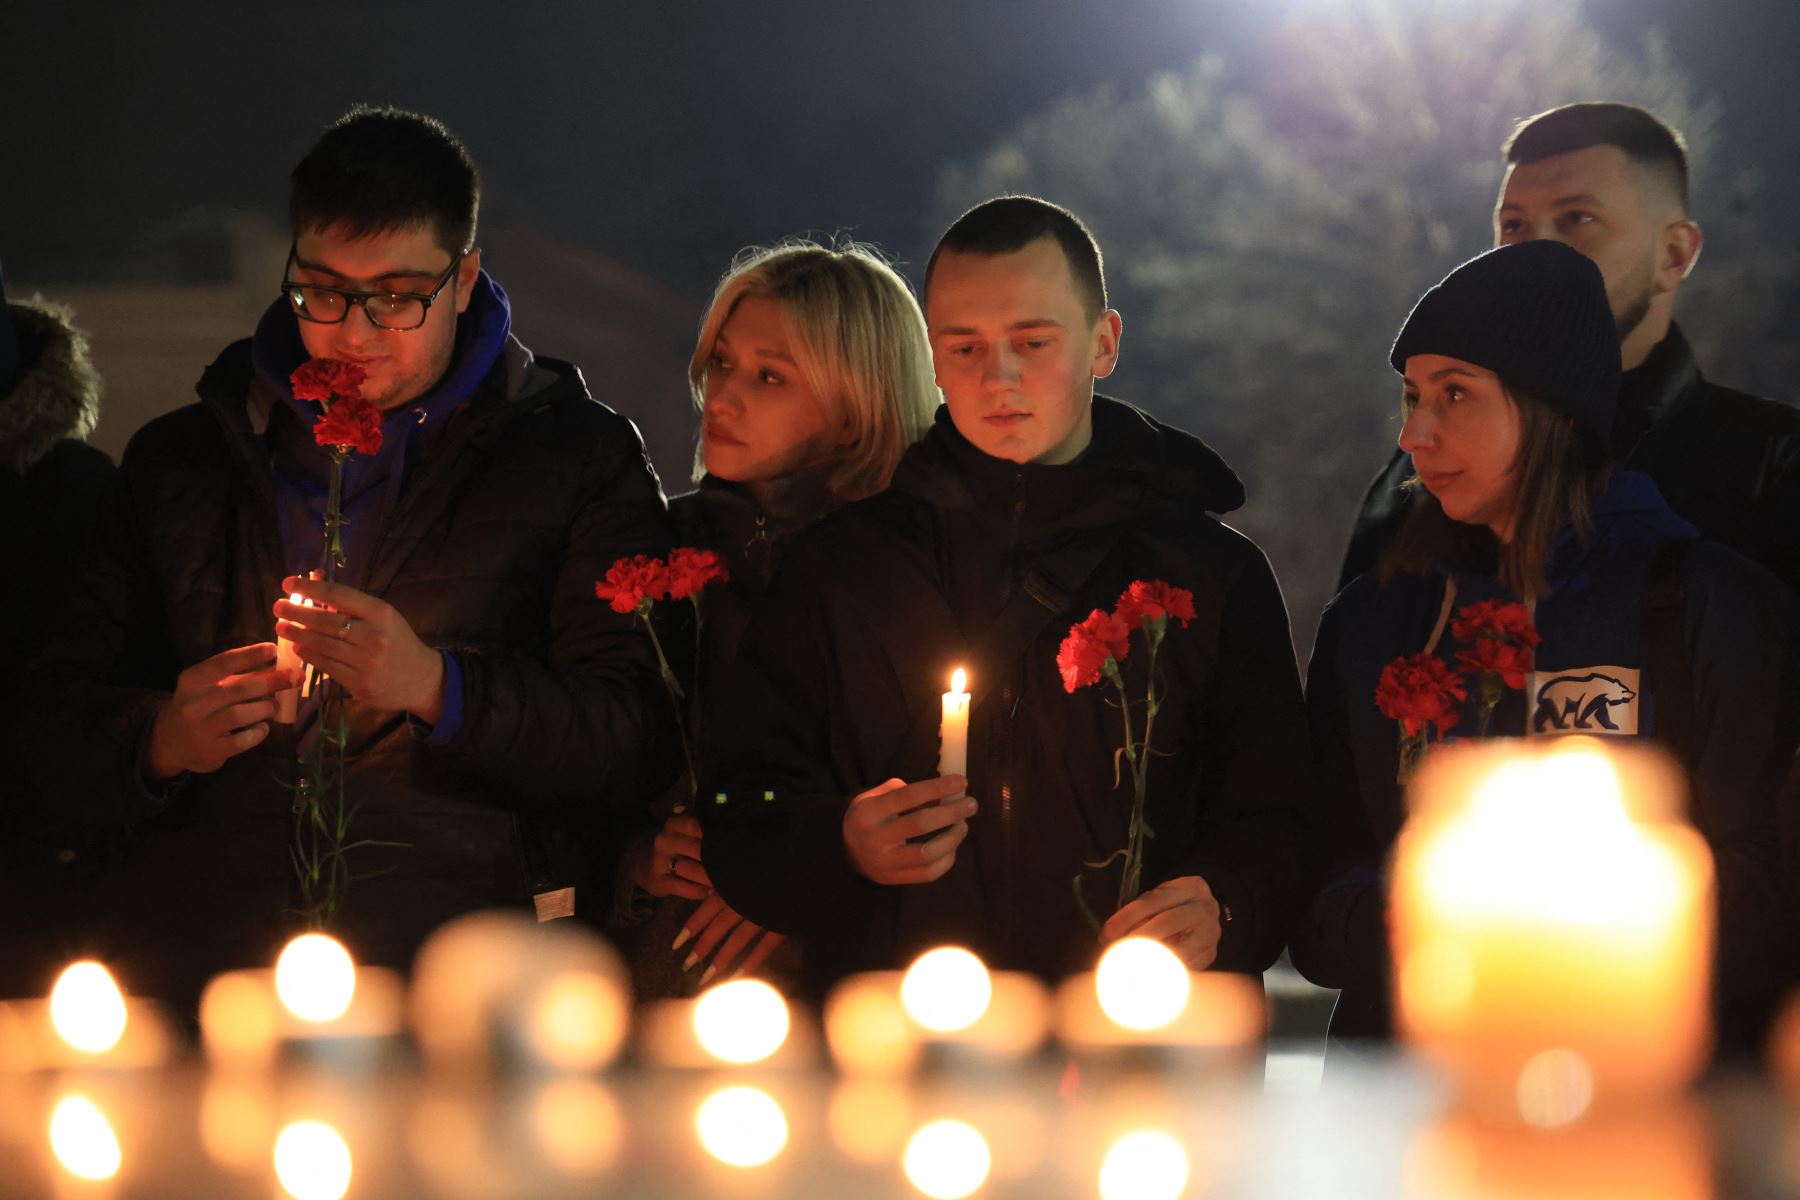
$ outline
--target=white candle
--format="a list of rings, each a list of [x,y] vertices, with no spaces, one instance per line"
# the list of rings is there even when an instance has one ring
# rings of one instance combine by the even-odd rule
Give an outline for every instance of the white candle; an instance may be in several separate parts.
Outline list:
[[[952,673],[950,691],[942,694],[942,718],[940,728],[940,742],[939,777],[967,774],[967,750],[970,697],[966,690],[966,671],[959,667]]]
[[[273,698],[276,706],[275,722],[285,724],[293,724],[297,719],[297,706],[301,688],[297,685],[275,693]],[[277,638],[277,667],[297,676],[307,670],[306,665],[298,655],[292,642],[286,638]],[[288,598],[289,602],[296,605],[311,605],[298,593],[291,593]]]

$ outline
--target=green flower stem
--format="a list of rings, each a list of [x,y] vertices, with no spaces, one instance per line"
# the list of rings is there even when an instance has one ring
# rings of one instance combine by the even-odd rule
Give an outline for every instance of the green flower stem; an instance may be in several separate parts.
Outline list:
[[[697,797],[699,793],[697,771],[684,713],[685,694],[669,664],[654,626],[649,617],[652,602],[647,598],[640,602],[637,612],[648,634],[659,664],[662,679],[671,699],[675,712],[677,727],[692,796]]]

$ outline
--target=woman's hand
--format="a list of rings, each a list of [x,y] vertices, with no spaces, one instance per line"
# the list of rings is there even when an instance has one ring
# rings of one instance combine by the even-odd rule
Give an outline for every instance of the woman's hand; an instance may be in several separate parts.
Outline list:
[[[678,807],[655,837],[648,854],[637,865],[633,878],[638,888],[652,896],[675,896],[692,900],[703,900],[712,893],[711,881],[702,863],[702,828],[696,819]]]

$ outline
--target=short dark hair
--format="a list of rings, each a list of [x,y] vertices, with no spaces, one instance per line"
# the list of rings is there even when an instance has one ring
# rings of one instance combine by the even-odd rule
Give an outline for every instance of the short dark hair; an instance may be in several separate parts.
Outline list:
[[[1580,102],[1557,107],[1521,121],[1502,147],[1506,162],[1519,165],[1598,146],[1612,146],[1622,150],[1633,163],[1666,176],[1685,214],[1688,203],[1688,161],[1685,140],[1680,132],[1643,108],[1615,102]]]
[[[1054,239],[1064,254],[1089,319],[1097,319],[1107,308],[1102,252],[1086,225],[1068,209],[1037,197],[1026,195],[1003,195],[974,206],[957,218],[939,239],[928,262],[922,294],[929,292],[931,277],[940,254],[946,251],[991,256],[1013,253],[1047,236]]]
[[[453,253],[465,252],[473,245],[479,209],[480,180],[472,159],[463,144],[438,119],[405,110],[357,105],[331,126],[290,175],[290,222],[295,236],[309,229],[341,227],[352,237],[366,237],[428,224],[443,248]]]

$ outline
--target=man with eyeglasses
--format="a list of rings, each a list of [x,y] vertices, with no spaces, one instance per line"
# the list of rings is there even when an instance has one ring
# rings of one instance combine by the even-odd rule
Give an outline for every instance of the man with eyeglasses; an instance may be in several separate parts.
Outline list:
[[[474,245],[480,183],[465,148],[437,121],[410,113],[357,108],[329,129],[291,175],[292,246],[280,290],[251,338],[227,348],[198,382],[199,402],[149,423],[125,451],[118,502],[34,673],[33,759],[60,819],[117,835],[118,849],[91,950],[116,965],[131,991],[189,1003],[217,970],[268,962],[297,924],[300,893],[289,851],[296,832],[297,757],[318,735],[316,700],[300,700],[294,725],[277,722],[277,695],[299,682],[276,664],[276,632],[349,695],[347,789],[355,811],[350,887],[331,927],[362,961],[404,966],[432,928],[468,910],[515,904],[546,918],[608,907],[595,881],[610,818],[668,782],[676,765],[671,709],[645,637],[594,597],[594,583],[619,556],[666,553],[670,534],[659,485],[632,424],[593,400],[574,366],[533,355],[511,333],[511,306]],[[362,370],[362,394],[383,412],[378,453],[349,455],[343,474],[344,552],[335,583],[306,578],[322,562],[329,456],[312,438],[318,405],[295,397],[289,375],[309,357],[346,361]]]

